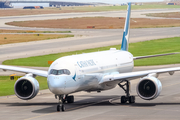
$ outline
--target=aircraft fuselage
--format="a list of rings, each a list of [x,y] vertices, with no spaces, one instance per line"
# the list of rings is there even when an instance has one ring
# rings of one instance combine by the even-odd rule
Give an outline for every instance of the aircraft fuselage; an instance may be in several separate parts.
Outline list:
[[[129,52],[128,51],[116,50],[115,48],[111,48],[110,50],[100,52],[86,53],[78,55],[67,56],[65,57],[60,58],[53,62],[48,71],[48,85],[51,92],[57,95],[68,94],[80,91],[86,91],[90,92],[93,91],[97,91],[108,90],[113,88],[116,87],[117,83],[115,82],[107,83],[103,84],[99,84],[103,77],[106,75],[123,73],[132,71],[134,66],[133,55]]]

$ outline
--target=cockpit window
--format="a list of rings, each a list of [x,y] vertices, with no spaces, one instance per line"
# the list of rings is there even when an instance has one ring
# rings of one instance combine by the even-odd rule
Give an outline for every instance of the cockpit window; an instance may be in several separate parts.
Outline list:
[[[57,70],[53,70],[51,74],[57,75]]]
[[[70,71],[66,69],[57,70],[53,69],[52,69],[49,74],[58,75],[67,74],[65,75],[70,75]]]

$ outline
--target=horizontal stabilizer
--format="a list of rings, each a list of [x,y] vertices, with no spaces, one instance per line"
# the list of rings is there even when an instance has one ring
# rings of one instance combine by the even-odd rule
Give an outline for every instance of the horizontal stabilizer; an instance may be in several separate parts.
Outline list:
[[[179,52],[177,52],[173,53],[161,54],[154,55],[144,56],[135,57],[133,58],[134,60],[141,59],[154,57],[165,56],[170,55],[179,54]]]

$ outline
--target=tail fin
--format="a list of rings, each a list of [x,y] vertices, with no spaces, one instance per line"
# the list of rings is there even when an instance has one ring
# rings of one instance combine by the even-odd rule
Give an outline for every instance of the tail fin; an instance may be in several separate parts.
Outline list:
[[[123,36],[122,41],[121,50],[128,51],[129,38],[129,34],[130,22],[131,8],[131,3],[128,3],[128,6],[126,19],[125,23]]]

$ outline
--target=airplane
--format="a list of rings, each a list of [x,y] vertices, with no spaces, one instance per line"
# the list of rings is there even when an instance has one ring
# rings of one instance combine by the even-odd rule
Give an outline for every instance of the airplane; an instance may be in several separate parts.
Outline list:
[[[121,50],[117,50],[116,48],[110,48],[110,50],[89,53],[85,53],[81,54],[62,57],[56,60],[52,63],[47,71],[19,67],[3,65],[0,65],[0,69],[6,70],[15,71],[26,73],[26,75],[22,77],[17,80],[14,86],[15,95],[19,98],[23,100],[29,100],[35,97],[39,90],[39,84],[35,77],[40,76],[46,77],[49,90],[54,94],[56,99],[58,99],[57,111],[65,111],[65,102],[70,103],[74,103],[74,96],[70,94],[82,91],[90,92],[95,91],[99,92],[112,89],[116,87],[117,85],[125,91],[125,95],[121,97],[121,103],[135,103],[135,96],[130,96],[130,86],[131,80],[141,78],[137,85],[137,93],[139,97],[145,100],[152,100],[156,98],[160,95],[162,88],[162,84],[158,78],[159,74],[166,73],[173,75],[175,71],[180,71],[180,67],[167,68],[151,70],[132,72],[134,67],[134,60],[161,56],[177,54],[179,53],[171,53],[154,55],[142,56],[135,57],[128,51],[129,35],[130,20],[131,8],[131,3],[128,3],[127,13],[121,46]]]

